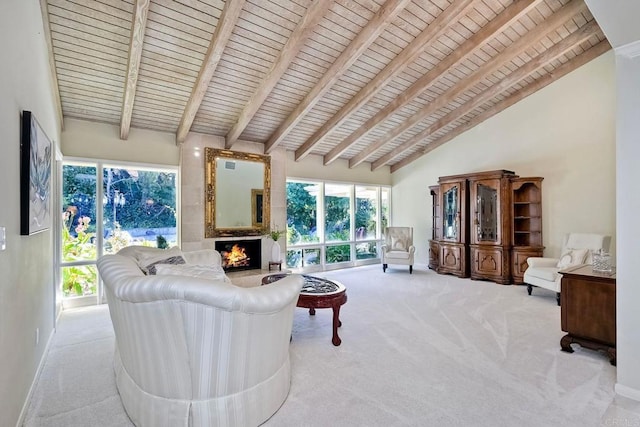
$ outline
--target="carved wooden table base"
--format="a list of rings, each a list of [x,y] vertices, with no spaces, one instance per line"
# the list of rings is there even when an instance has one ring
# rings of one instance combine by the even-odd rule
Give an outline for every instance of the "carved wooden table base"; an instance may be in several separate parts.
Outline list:
[[[569,353],[573,353],[574,351],[571,347],[571,343],[577,343],[583,347],[588,348],[594,350],[602,350],[606,352],[609,358],[611,365],[616,366],[616,348],[605,344],[598,343],[588,339],[584,339],[567,334],[561,338],[560,344],[562,350]]]
[[[342,343],[338,333],[338,327],[342,326],[339,316],[341,306],[347,302],[346,287],[338,282],[312,276],[302,275],[305,281],[296,305],[297,307],[308,308],[310,315],[315,315],[315,309],[326,308],[331,308],[333,311],[333,322],[332,320],[333,331],[332,342],[334,346],[338,346]],[[263,277],[262,282],[263,285],[271,283],[286,276],[286,274],[274,274]]]

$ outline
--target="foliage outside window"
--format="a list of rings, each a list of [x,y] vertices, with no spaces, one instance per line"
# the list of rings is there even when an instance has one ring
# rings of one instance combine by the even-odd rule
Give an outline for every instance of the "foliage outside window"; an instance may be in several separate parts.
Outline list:
[[[334,246],[326,246],[326,260],[327,264],[332,264],[344,262],[347,262],[351,260],[351,245],[336,245]]]
[[[292,182],[287,182],[286,186],[287,192],[287,245],[319,242],[319,237],[317,233],[317,221],[318,185],[312,183]]]
[[[304,182],[287,180],[287,268],[299,268],[346,263],[379,259],[378,248],[381,241],[383,228],[388,222],[390,189],[378,186],[315,182]]]
[[[350,241],[350,187],[345,185],[327,184],[325,186],[325,241],[330,242]]]
[[[356,197],[355,210],[355,240],[370,240],[376,238],[377,214],[376,216],[377,198],[377,187],[372,187],[356,186],[355,193]]]
[[[380,218],[381,235],[384,240],[385,235],[384,235],[386,228],[389,224],[390,200],[390,188],[381,188],[381,194],[380,209],[381,207]]]

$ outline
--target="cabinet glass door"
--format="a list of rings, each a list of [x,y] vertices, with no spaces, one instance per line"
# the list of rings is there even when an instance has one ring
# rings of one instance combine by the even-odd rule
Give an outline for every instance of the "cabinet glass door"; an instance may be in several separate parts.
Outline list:
[[[496,242],[498,239],[498,212],[497,189],[489,186],[478,183],[476,189],[477,193],[476,220],[477,240],[480,242]]]
[[[449,240],[458,240],[458,221],[457,223],[459,199],[458,198],[458,187],[455,186],[443,192],[443,238]]]

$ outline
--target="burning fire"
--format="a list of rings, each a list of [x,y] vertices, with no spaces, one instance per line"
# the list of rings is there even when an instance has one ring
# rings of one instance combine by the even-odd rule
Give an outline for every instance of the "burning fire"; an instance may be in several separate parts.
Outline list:
[[[250,258],[246,255],[244,247],[240,247],[238,244],[234,244],[231,249],[231,251],[226,251],[222,253],[223,259],[223,268],[236,267],[248,266],[249,264]]]

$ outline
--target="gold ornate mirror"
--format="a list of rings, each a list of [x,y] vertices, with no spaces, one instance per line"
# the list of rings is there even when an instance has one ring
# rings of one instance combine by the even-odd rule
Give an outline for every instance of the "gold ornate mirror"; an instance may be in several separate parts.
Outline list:
[[[205,148],[205,238],[228,236],[244,236],[261,235],[269,228],[270,220],[270,156],[209,148]]]

